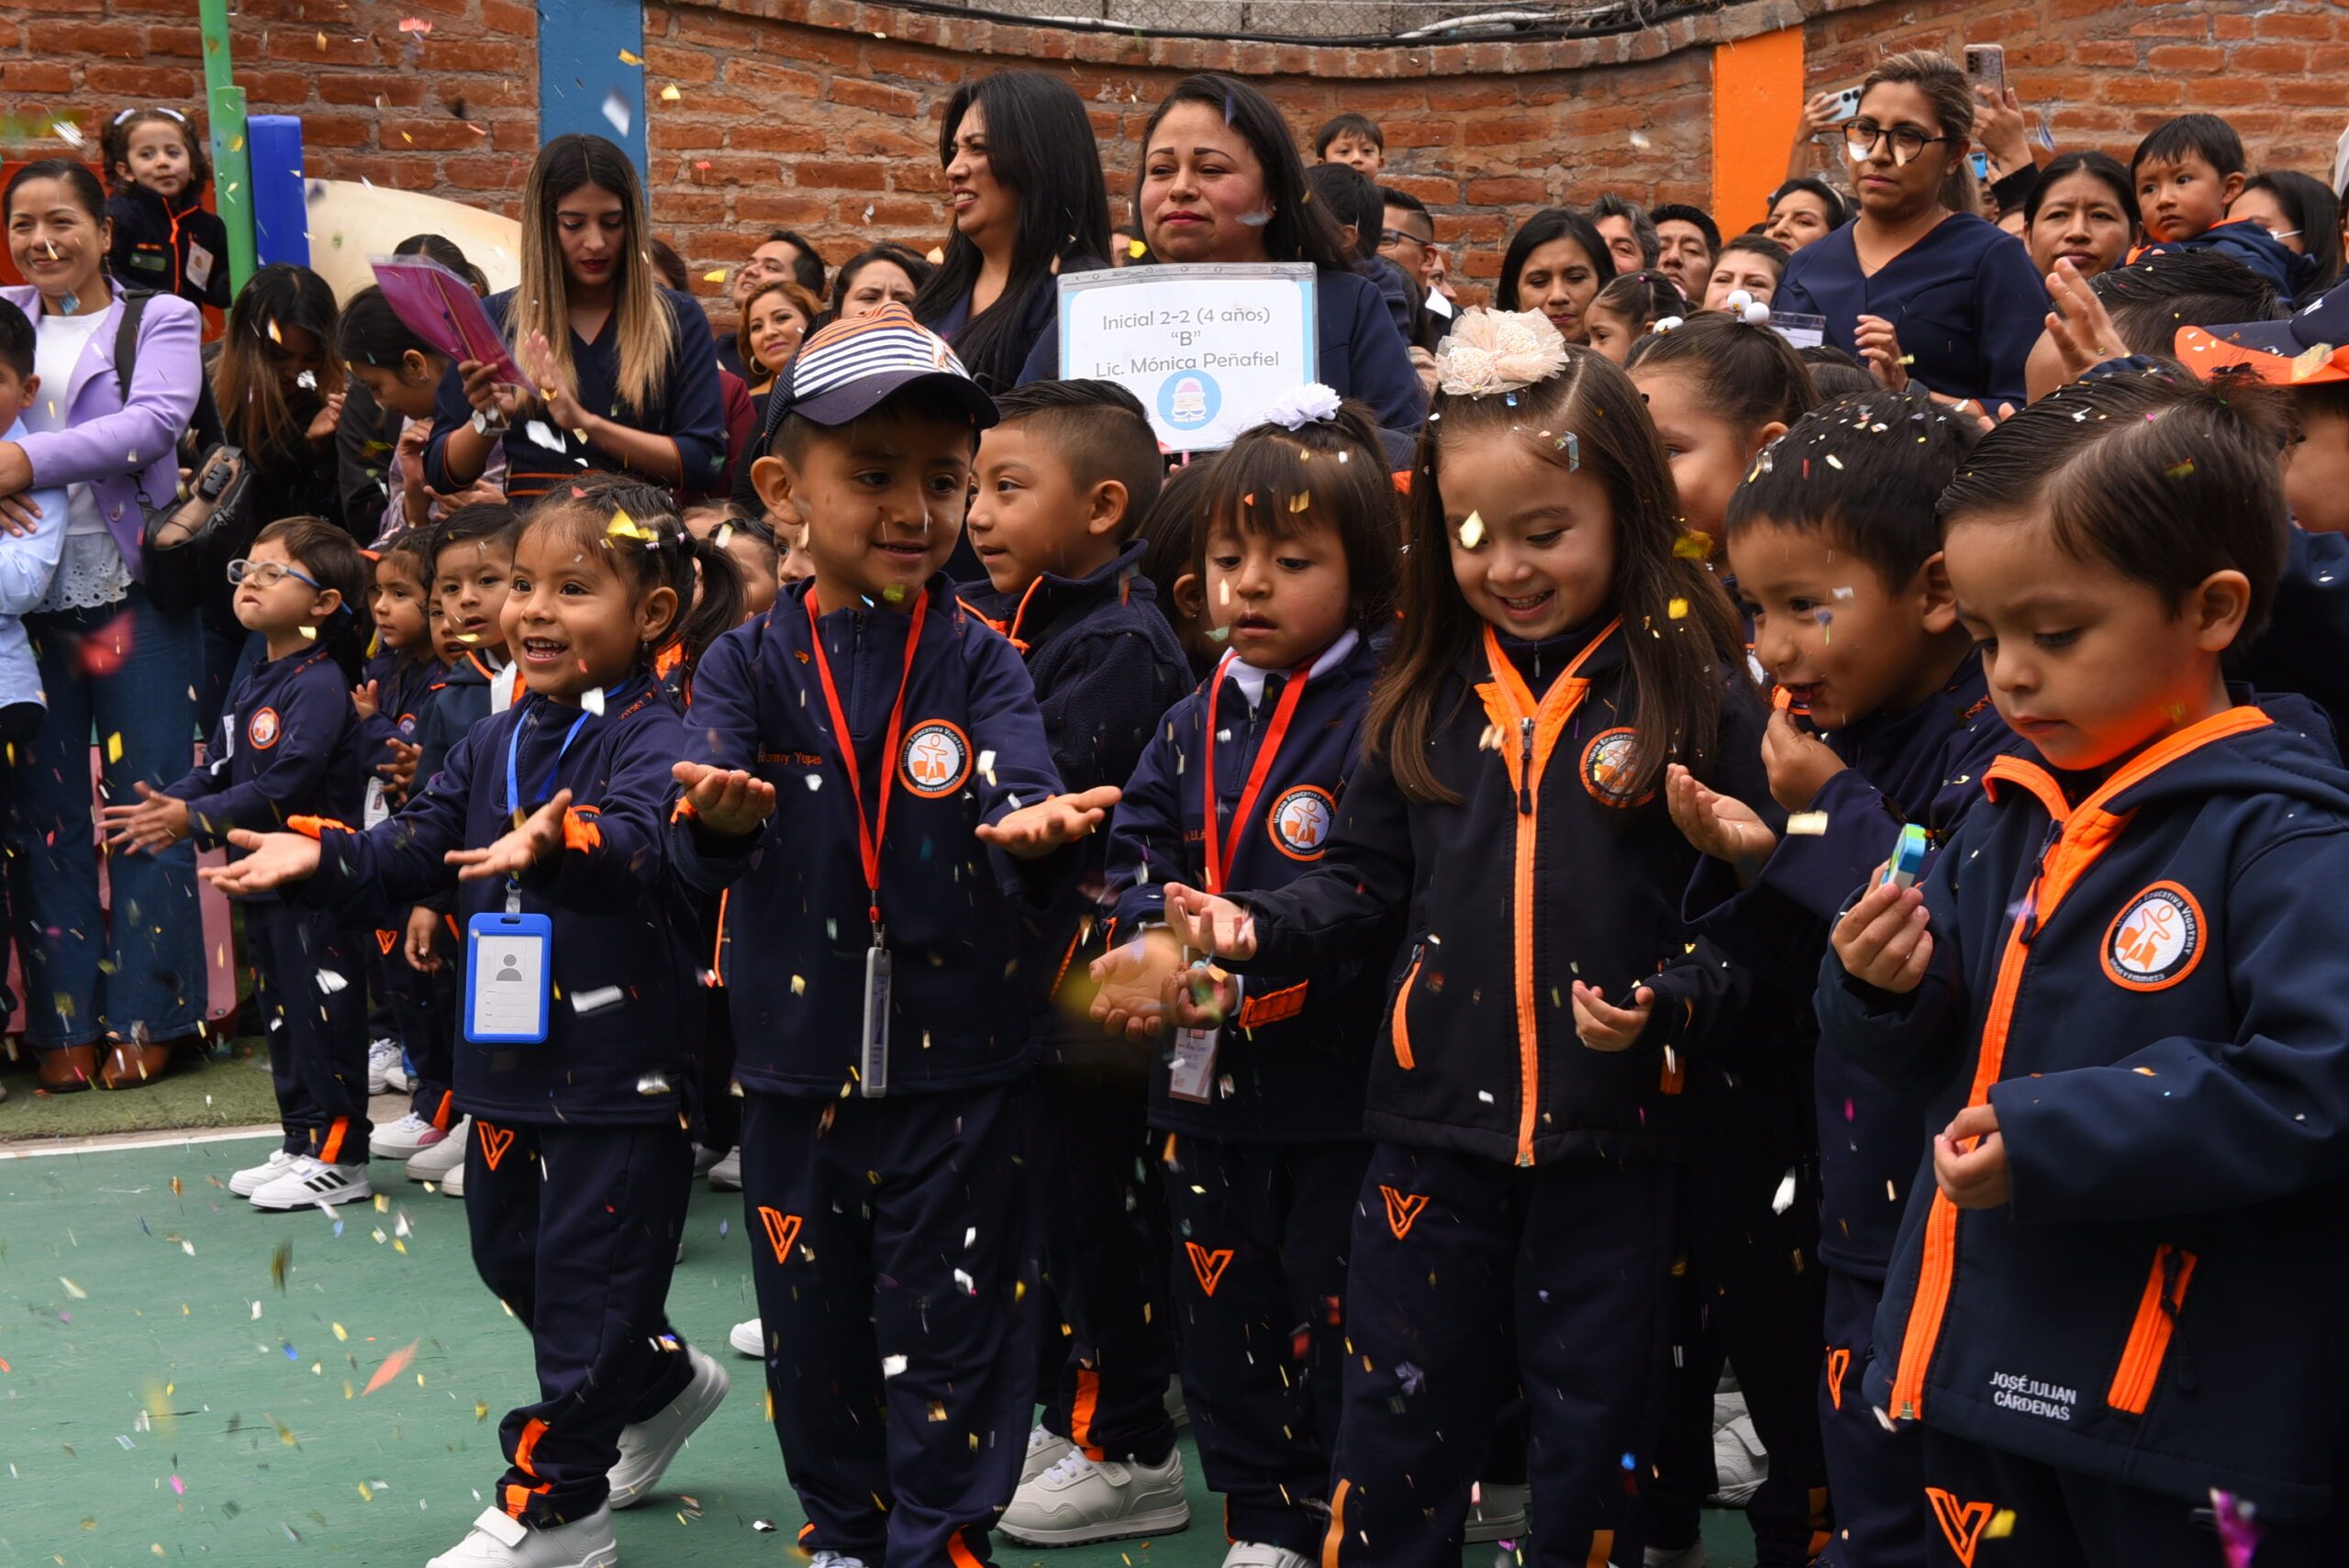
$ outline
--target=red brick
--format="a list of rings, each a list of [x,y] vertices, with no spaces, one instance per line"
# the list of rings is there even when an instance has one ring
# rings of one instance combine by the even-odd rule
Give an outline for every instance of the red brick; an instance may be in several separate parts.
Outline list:
[[[870,71],[876,75],[902,77],[947,84],[960,83],[967,72],[963,62],[930,51],[877,42],[866,50],[866,62]]]
[[[827,143],[822,131],[811,126],[785,125],[740,124],[732,127],[726,132],[729,148],[768,152],[800,154],[821,150]]]
[[[72,91],[75,85],[73,71],[66,65],[50,62],[9,61],[0,63],[0,88],[14,93],[60,94]]]
[[[302,128],[305,148],[367,148],[374,143],[375,117],[347,115],[309,114],[303,117]]]
[[[648,78],[655,75],[671,78],[682,83],[705,83],[717,80],[718,58],[707,50],[676,48],[648,43],[644,52]]]
[[[857,37],[817,32],[804,28],[782,27],[766,28],[758,41],[759,51],[822,65],[854,68],[862,64],[863,42]]]
[[[816,76],[805,72],[772,64],[761,60],[737,57],[726,61],[722,78],[729,87],[783,97],[814,98],[820,91],[820,83]]]
[[[385,151],[396,151],[411,148],[421,150],[471,150],[482,146],[484,139],[464,123],[446,117],[436,120],[401,120],[382,122],[378,131],[378,141]],[[306,117],[304,122],[306,131],[314,121]]]
[[[533,6],[507,0],[480,0],[481,24],[485,31],[508,37],[535,39],[538,31],[536,13]]]
[[[829,216],[829,204],[818,197],[763,191],[744,191],[737,193],[734,205],[737,217],[743,221],[790,227],[814,224]],[[746,257],[756,244],[745,241],[739,254]]]
[[[2312,41],[2328,41],[2336,36],[2336,24],[2332,17],[2311,12],[2276,11],[2258,16],[2254,20],[2254,30],[2256,36],[2266,39],[2293,39]]]
[[[373,43],[342,31],[277,25],[269,30],[262,53],[265,59],[312,67],[322,65],[373,66],[380,63],[380,54]],[[478,69],[480,40],[473,40],[449,48],[453,59],[471,53]]]
[[[2111,76],[2099,83],[2099,95],[2110,103],[2135,106],[2182,106],[2186,101],[2185,83],[2173,80],[2143,76]]]
[[[479,157],[464,158],[451,157],[440,161],[440,176],[449,184],[463,191],[479,192],[518,190],[527,172],[527,166],[512,159]],[[402,161],[403,172],[419,166],[417,162]]]
[[[103,56],[123,59],[139,58],[145,50],[145,37],[140,27],[125,23],[105,22],[58,22],[43,24],[35,34],[44,54],[74,58]]]
[[[2204,72],[2222,70],[2227,62],[2226,51],[2214,46],[2165,45],[2149,49],[2144,59],[2148,67],[2160,72]]]
[[[834,76],[828,95],[833,102],[901,117],[912,117],[920,106],[920,97],[912,92],[846,76]]]
[[[1466,183],[1464,195],[1467,203],[1474,206],[1486,206],[1541,204],[1547,196],[1545,183],[1538,179],[1523,177],[1472,178]]]
[[[349,76],[330,75],[321,77],[317,83],[319,100],[331,105],[392,108],[413,108],[424,104],[427,83],[419,78],[406,76]]]
[[[794,183],[802,187],[877,192],[885,188],[887,169],[883,163],[852,163],[841,161],[810,160],[799,162],[790,172]]]
[[[2247,44],[2237,46],[2229,52],[2229,66],[2234,72],[2256,72],[2280,77],[2299,76],[2306,70],[2307,52],[2304,49],[2285,44]]]
[[[201,79],[195,72],[162,67],[151,63],[109,64],[94,62],[85,69],[83,85],[90,92],[117,95],[150,102],[195,99],[201,91]]]

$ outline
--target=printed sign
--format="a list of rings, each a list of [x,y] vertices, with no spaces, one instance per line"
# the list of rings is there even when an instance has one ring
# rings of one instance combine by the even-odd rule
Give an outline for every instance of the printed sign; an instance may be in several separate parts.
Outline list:
[[[1059,280],[1062,377],[1106,379],[1126,386],[1143,404],[1159,440],[1173,451],[1219,450],[1256,422],[1274,402],[1318,378],[1315,270],[1309,263],[1147,266],[1063,275]]]

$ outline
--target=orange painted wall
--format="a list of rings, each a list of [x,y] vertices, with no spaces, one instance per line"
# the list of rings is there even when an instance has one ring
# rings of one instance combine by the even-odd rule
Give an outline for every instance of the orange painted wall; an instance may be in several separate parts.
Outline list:
[[[1711,210],[1720,217],[1725,235],[1743,228],[1745,220],[1731,221],[1740,214],[1765,212],[1768,196],[1785,179],[1787,156],[1799,120],[1804,94],[1804,31],[1796,27],[1716,46],[1713,50],[1713,181]]]

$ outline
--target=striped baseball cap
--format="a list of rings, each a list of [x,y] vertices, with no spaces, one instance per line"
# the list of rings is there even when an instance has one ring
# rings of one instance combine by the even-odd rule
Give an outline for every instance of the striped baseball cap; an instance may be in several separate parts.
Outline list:
[[[963,405],[979,429],[993,426],[998,417],[993,399],[974,382],[944,339],[918,324],[906,306],[892,303],[870,316],[834,322],[809,337],[794,357],[769,415],[769,433],[779,428],[784,417],[795,414],[827,428],[850,423],[894,395],[918,383],[935,383]]]

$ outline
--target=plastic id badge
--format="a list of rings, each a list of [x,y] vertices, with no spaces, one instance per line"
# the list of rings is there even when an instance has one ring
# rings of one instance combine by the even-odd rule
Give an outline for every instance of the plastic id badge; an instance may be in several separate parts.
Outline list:
[[[484,912],[472,917],[467,925],[464,1017],[466,1040],[475,1044],[538,1044],[547,1040],[551,987],[551,925],[542,914]]]
[[[1193,1103],[1209,1103],[1220,1029],[1177,1029],[1174,1032],[1168,1092],[1172,1097]]]
[[[1881,882],[1905,889],[1912,887],[1923,869],[1928,845],[1926,830],[1920,825],[1912,823],[1903,826]]]
[[[886,1095],[889,1077],[891,955],[885,947],[875,945],[867,949],[864,979],[864,1001],[859,1064],[861,1097],[876,1098]]]
[[[362,813],[362,829],[371,829],[388,819],[390,809],[386,797],[386,781],[380,776],[368,780],[364,795]]]

